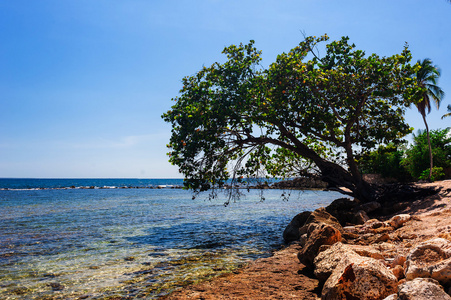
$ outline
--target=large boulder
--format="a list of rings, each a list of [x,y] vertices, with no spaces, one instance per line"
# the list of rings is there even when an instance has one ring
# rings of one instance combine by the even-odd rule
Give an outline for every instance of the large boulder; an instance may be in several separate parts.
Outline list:
[[[359,256],[356,252],[351,249],[351,247],[340,242],[339,241],[326,250],[321,252],[315,257],[314,262],[314,274],[317,279],[321,282],[325,282],[340,263],[343,259],[347,258],[352,260],[352,257]]]
[[[300,239],[301,235],[299,230],[306,222],[308,217],[312,214],[310,211],[305,211],[295,216],[289,224],[288,224],[283,233],[283,238],[287,243],[290,242],[296,241]]]
[[[326,211],[325,208],[319,208],[312,212],[307,211],[299,214],[295,216],[285,229],[283,233],[283,237],[286,242],[290,242],[299,240],[303,235],[308,233],[308,231],[312,232],[316,228],[318,228],[325,224],[333,227],[337,229],[343,234],[343,229],[338,220]]]
[[[317,209],[310,214],[306,220],[305,224],[304,225],[302,229],[301,227],[301,233],[306,233],[308,226],[311,224],[323,225],[324,224],[329,225],[337,229],[342,233],[343,233],[343,228],[338,220],[334,216],[327,212],[325,208],[322,207]]]
[[[397,292],[398,281],[391,271],[381,262],[372,258],[352,255],[348,255],[343,258],[332,273],[325,283],[322,292],[322,299],[348,299],[371,300],[379,300]]]
[[[407,280],[412,280],[419,277],[428,278],[432,278],[443,284],[447,285],[451,284],[451,242],[442,238],[436,238],[424,242],[420,244],[411,251],[407,257],[405,265],[406,265],[405,275]]]
[[[300,262],[309,267],[313,267],[313,261],[317,254],[320,247],[324,245],[332,245],[342,240],[342,232],[344,231],[338,220],[326,211],[325,208],[319,208],[312,212],[308,217],[304,225],[299,230],[300,235],[301,233],[303,247],[298,256]]]
[[[429,278],[417,278],[411,281],[408,281],[400,285],[398,288],[397,298],[393,299],[402,300],[451,300],[451,298],[443,289],[436,280]]]
[[[313,266],[313,262],[318,253],[319,248],[323,245],[332,245],[342,240],[341,234],[339,230],[332,226],[325,224],[315,224],[314,228],[311,232],[307,233],[307,240],[303,248],[298,254],[298,258],[300,262],[306,266],[311,267]]]
[[[338,220],[340,224],[346,225],[348,223],[353,223],[354,215],[354,208],[359,204],[356,200],[352,200],[348,198],[340,198],[335,200],[325,208],[326,211],[333,216]]]

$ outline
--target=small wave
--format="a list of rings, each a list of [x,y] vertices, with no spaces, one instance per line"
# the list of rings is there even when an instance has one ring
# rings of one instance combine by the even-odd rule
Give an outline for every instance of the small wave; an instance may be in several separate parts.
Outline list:
[[[81,186],[59,187],[52,187],[24,188],[0,188],[0,191],[26,191],[49,190],[57,190],[80,189],[85,189],[89,190],[94,189],[181,189],[184,187],[177,185],[158,185],[154,186],[100,186],[102,187],[96,186]]]

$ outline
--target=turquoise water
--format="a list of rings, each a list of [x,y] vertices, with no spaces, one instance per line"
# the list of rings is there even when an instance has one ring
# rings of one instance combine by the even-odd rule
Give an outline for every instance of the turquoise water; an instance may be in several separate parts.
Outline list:
[[[204,194],[193,200],[191,192],[180,189],[118,188],[111,187],[132,187],[169,186],[181,184],[181,180],[90,180],[86,179],[79,182],[72,180],[12,180],[0,179],[0,218],[0,299],[102,299],[110,297],[136,298],[145,297],[151,299],[168,293],[181,286],[228,272],[253,259],[267,256],[284,243],[281,237],[284,228],[293,216],[302,211],[324,206],[341,195],[333,192],[306,191],[292,193],[290,201],[282,201],[281,190],[265,190],[265,202],[260,202],[259,191],[252,190],[237,202],[224,208],[225,197],[209,202]],[[81,187],[97,187],[92,189],[73,188],[61,189],[70,186]]]

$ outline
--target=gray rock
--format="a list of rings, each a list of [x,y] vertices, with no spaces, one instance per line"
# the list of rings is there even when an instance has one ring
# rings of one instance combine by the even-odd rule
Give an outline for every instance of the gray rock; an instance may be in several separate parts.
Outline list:
[[[398,294],[397,300],[446,300],[451,298],[443,289],[436,280],[429,278],[417,278],[413,280],[405,282],[399,286],[397,296]]]

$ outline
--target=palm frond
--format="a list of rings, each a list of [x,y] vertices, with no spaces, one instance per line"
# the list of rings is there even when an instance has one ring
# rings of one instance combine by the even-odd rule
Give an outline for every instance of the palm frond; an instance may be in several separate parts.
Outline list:
[[[442,119],[446,117],[447,117],[451,116],[451,105],[448,105],[447,107],[448,113],[444,114],[441,118]]]
[[[416,75],[416,79],[419,85],[426,89],[422,101],[416,104],[418,111],[424,116],[431,111],[431,101],[434,103],[438,110],[441,102],[445,95],[444,91],[437,85],[438,78],[440,77],[441,73],[440,69],[437,66],[433,65],[432,60],[428,58],[421,60],[416,61],[421,66]]]

